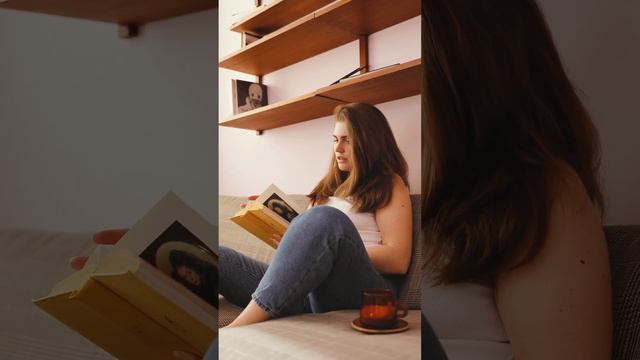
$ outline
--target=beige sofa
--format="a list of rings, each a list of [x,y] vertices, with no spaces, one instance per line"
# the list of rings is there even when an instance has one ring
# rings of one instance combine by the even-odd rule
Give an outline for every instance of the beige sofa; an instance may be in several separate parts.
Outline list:
[[[403,333],[383,335],[367,335],[351,329],[350,322],[359,316],[357,310],[336,311],[322,314],[306,314],[278,319],[259,324],[236,328],[220,329],[220,359],[364,359],[420,359],[420,322],[419,299],[420,271],[419,267],[420,249],[414,245],[414,254],[409,272],[411,276],[404,277],[404,284],[400,293],[400,299],[409,305],[410,310],[407,319],[411,329]],[[228,220],[246,199],[241,197],[221,196],[219,206],[220,245],[230,247],[249,256],[268,263],[273,255],[274,250],[235,224]],[[234,319],[241,309],[221,298],[220,309],[220,325],[224,326]],[[419,196],[412,196],[414,215],[414,244],[418,245],[419,205]],[[294,195],[293,200],[306,206],[306,196]]]

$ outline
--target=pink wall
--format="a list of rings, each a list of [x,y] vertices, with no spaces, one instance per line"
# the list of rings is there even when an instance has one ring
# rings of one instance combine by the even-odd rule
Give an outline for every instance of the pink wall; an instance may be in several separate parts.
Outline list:
[[[591,115],[599,131],[602,151],[601,182],[605,197],[605,224],[640,224],[640,162],[638,158],[640,151],[640,110],[638,104],[640,99],[638,87],[640,80],[640,23],[637,18],[640,13],[640,2],[623,0],[540,0],[556,44],[569,75]]]
[[[287,193],[308,193],[323,175],[328,167],[332,151],[332,138],[333,120],[331,116],[267,131],[259,137],[252,131],[219,127],[219,194],[224,195],[243,195],[260,193],[271,183],[275,183]],[[268,98],[271,103],[301,95],[327,85],[354,69],[358,67],[358,42],[352,42],[324,53],[264,76],[263,81],[269,88]],[[401,149],[410,166],[409,176],[411,193],[420,193],[420,95],[377,105],[388,119]],[[370,63],[372,69],[392,64],[405,62],[420,57],[420,19],[417,17],[371,35],[369,39]],[[240,48],[240,36],[228,30],[232,20],[231,15],[251,7],[254,1],[227,1],[220,1],[219,16],[219,56],[223,57]],[[219,70],[219,118],[223,119],[232,115],[231,96],[231,79],[236,78],[254,81],[255,77],[223,69]]]

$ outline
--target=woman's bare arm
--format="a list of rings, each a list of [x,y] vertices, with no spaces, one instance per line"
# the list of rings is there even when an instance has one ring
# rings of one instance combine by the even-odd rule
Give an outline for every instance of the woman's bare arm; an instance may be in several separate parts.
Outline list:
[[[411,257],[412,233],[412,212],[409,191],[399,176],[395,176],[392,197],[390,203],[383,208],[377,210],[375,214],[377,224],[382,236],[382,246],[367,247],[368,254],[371,260],[377,270],[382,273],[391,274],[403,274],[407,271]]]
[[[499,312],[512,345],[515,358],[519,360],[536,359],[595,359],[610,359],[612,342],[612,316],[610,274],[607,247],[598,213],[590,201],[578,176],[570,170],[558,186],[550,220],[549,232],[541,252],[529,263],[505,274],[497,281],[496,300]]]

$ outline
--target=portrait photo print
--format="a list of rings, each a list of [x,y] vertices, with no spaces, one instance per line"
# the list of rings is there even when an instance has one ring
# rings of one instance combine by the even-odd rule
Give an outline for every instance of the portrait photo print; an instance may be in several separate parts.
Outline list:
[[[276,213],[289,222],[290,222],[299,214],[277,194],[274,193],[268,197],[262,204]]]
[[[218,307],[217,295],[218,283],[217,256],[199,239],[178,221],[174,221],[171,225],[158,236],[140,255],[141,258],[171,277],[212,306]]]
[[[244,112],[256,109],[268,105],[267,90],[267,86],[259,83],[250,82],[241,80],[233,79],[232,82],[233,108],[234,115]]]

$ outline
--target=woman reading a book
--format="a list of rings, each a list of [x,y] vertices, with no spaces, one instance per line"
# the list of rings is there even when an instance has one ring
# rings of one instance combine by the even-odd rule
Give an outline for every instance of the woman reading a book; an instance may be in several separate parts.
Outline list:
[[[412,241],[412,213],[407,180],[407,164],[398,147],[388,123],[382,112],[372,105],[356,103],[337,107],[335,114],[336,119],[333,134],[334,149],[328,172],[308,196],[310,200],[309,208],[292,221],[283,237],[273,236],[279,245],[269,266],[225,247],[219,248],[219,291],[227,300],[245,309],[229,326],[240,326],[295,314],[359,308],[363,288],[387,288],[397,290],[390,275],[406,274],[410,262]],[[127,230],[113,230],[96,234],[94,241],[98,243],[115,243]],[[81,267],[83,259],[75,259],[74,267]]]
[[[407,271],[411,255],[412,227],[411,206],[407,184],[407,166],[384,115],[376,107],[366,104],[348,104],[337,108],[335,112],[336,120],[333,133],[334,149],[327,174],[310,193],[310,208],[293,220],[282,238],[273,237],[279,245],[270,265],[264,264],[224,247],[220,247],[220,293],[228,300],[246,309],[228,326],[238,326],[294,314],[359,308],[363,288],[388,288],[396,290],[394,285],[384,274],[403,274]]]

